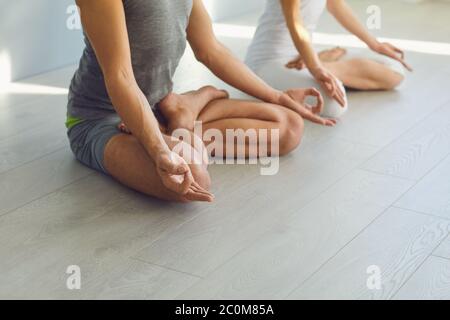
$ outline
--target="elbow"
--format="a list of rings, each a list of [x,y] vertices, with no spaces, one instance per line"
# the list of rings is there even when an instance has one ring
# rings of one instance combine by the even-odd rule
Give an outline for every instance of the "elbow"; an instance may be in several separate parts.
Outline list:
[[[210,52],[209,54],[208,50],[200,50],[197,52],[195,52],[195,57],[197,61],[205,65],[206,65],[209,63],[207,62],[211,60],[210,56]]]
[[[326,6],[328,12],[333,13],[334,9],[334,0],[328,0]]]
[[[109,93],[114,92],[118,90],[127,88],[132,86],[135,84],[135,80],[133,72],[127,68],[113,68],[115,69],[105,72],[104,73],[104,77],[106,86],[109,92]]]
[[[326,7],[328,12],[330,12],[333,16],[336,11],[337,6],[339,5],[338,0],[328,0],[327,3]]]
[[[221,45],[218,41],[213,41],[211,42],[210,42],[206,45],[199,48],[194,51],[196,60],[205,65],[205,66],[209,66],[215,59],[216,53],[221,51],[222,46]]]

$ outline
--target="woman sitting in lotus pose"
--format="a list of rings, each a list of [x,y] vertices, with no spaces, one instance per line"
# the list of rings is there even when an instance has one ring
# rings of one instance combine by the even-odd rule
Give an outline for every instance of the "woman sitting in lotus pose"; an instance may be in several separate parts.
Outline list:
[[[404,52],[389,43],[381,43],[367,31],[363,25],[358,21],[352,10],[344,0],[266,0],[266,6],[265,11],[259,21],[256,33],[247,53],[246,63],[253,71],[269,84],[280,90],[284,90],[294,86],[313,86],[320,90],[325,95],[325,106],[323,115],[334,117],[340,117],[347,109],[347,99],[344,87],[360,90],[390,90],[395,88],[404,80],[404,68],[411,70],[404,60]],[[339,47],[316,54],[311,42],[312,35],[325,8],[334,16],[341,25],[364,42],[372,50],[347,50]]]

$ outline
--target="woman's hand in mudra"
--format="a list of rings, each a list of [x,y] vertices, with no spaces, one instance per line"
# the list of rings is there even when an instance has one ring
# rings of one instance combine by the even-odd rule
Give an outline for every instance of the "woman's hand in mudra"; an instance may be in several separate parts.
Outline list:
[[[299,88],[295,89],[290,89],[286,91],[289,96],[297,102],[303,105],[309,109],[315,114],[321,114],[323,110],[324,106],[324,102],[323,98],[321,94],[317,89],[313,88]],[[316,105],[311,105],[306,102],[308,97],[313,97],[316,101]]]
[[[289,105],[292,103],[296,105],[296,110],[302,118],[317,124],[331,127],[336,125],[336,119],[329,119],[321,117],[320,114],[322,112],[324,104],[323,98],[319,91],[314,88],[309,88],[305,89],[299,88],[301,89],[291,89],[287,91],[283,94],[281,100],[287,100],[280,103],[285,106]],[[315,106],[311,106],[305,103],[305,101],[308,96],[316,97],[317,101]]]
[[[389,43],[382,43],[378,42],[375,46],[373,46],[372,50],[380,54],[384,55],[397,61],[401,63],[407,70],[411,72],[413,71],[412,67],[408,65],[405,61],[405,56],[404,51]]]
[[[210,192],[204,189],[195,181],[190,168],[185,160],[181,156],[171,150],[170,152],[164,152],[158,155],[155,160],[157,171],[165,187],[174,192],[182,196],[189,201],[198,201],[213,202],[214,197]]]
[[[330,72],[322,66],[318,66],[309,70],[313,76],[330,98],[334,99],[338,102],[341,107],[345,108],[345,92],[341,89],[340,82],[337,77],[336,77]]]

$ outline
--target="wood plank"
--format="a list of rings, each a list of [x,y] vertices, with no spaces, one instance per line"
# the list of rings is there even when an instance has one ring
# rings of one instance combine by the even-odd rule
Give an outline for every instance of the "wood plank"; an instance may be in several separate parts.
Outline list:
[[[444,161],[428,174],[415,186],[402,197],[396,204],[396,206],[407,209],[414,210],[450,219],[450,168],[450,155]]]
[[[309,279],[289,295],[288,299],[391,299],[401,287],[449,233],[450,227],[450,221],[436,218],[404,210],[391,208],[352,241],[322,267]],[[380,289],[368,286],[368,281],[374,276],[372,266],[376,267],[380,273]]]
[[[433,253],[433,255],[445,258],[450,259],[450,236],[448,237],[447,237]]]
[[[404,133],[421,122],[426,117],[450,101],[446,88],[450,77],[450,72],[443,72],[442,65],[433,66],[429,64],[425,65],[421,61],[413,74],[407,74],[407,78],[400,88],[389,92],[348,92],[350,110],[341,120],[341,124],[336,129],[336,134],[340,137],[351,141],[364,143],[382,147],[387,146]],[[408,56],[418,57],[413,60],[419,61],[425,59],[429,60],[428,55],[420,54],[408,54]],[[434,85],[424,85],[422,79],[427,79],[427,82]]]
[[[107,258],[98,256],[83,260],[78,260],[81,276],[81,288],[77,290],[71,290],[67,288],[67,280],[70,275],[65,272],[69,266],[65,260],[58,262],[47,270],[35,280],[29,278],[30,284],[22,287],[17,286],[8,292],[0,290],[0,299],[59,299],[67,300],[71,299],[110,300],[156,300],[173,299],[197,280],[195,277],[138,261],[111,255]]]
[[[374,148],[332,139],[315,146],[308,151],[302,150],[282,159],[280,173],[273,176],[247,176],[243,179],[236,179],[237,175],[224,173],[223,177],[213,180],[216,186],[227,184],[222,190],[223,194],[217,194],[216,201],[209,210],[165,238],[161,239],[139,253],[137,257],[143,260],[200,276],[205,276],[218,267],[264,232],[280,219],[280,215],[295,208],[300,208],[316,197],[331,185],[344,176],[351,170],[374,152]],[[287,196],[291,193],[295,191],[295,196]],[[324,150],[319,153],[313,150]],[[232,184],[226,182],[231,179]],[[230,167],[222,170],[231,170]]]
[[[261,231],[253,240],[248,242],[239,253],[182,294],[179,298],[186,299],[283,299],[348,242],[380,214],[397,197],[409,187],[410,182],[399,179],[360,171],[345,178],[302,209],[293,205],[288,212],[285,208],[270,208],[269,214],[273,218],[266,224],[273,227]],[[249,223],[234,226],[234,233],[230,232],[222,242],[231,243],[237,238],[248,237]],[[208,258],[205,254],[200,261],[195,255],[198,247],[191,246],[192,268],[200,268]],[[251,223],[255,229],[261,229],[262,213],[260,218]],[[213,245],[220,252],[221,247]],[[214,255],[213,249],[210,254]]]
[[[10,171],[0,174],[0,188],[2,191],[0,194],[0,216],[32,201],[52,192],[94,172],[76,161],[69,148],[64,148],[56,152]]]
[[[425,262],[413,276],[408,281],[395,296],[394,298],[398,300],[450,300],[450,260],[431,256]]]
[[[129,273],[128,258],[166,233],[172,231],[195,216],[200,210],[201,204],[188,206],[176,204],[171,204],[153,200],[114,183],[110,178],[95,174],[83,179],[0,218],[0,254],[2,258],[0,262],[0,297],[9,297],[33,298],[41,296],[55,298],[66,297],[65,280],[67,276],[65,272],[68,265],[79,265],[83,271],[83,279],[88,283],[92,282],[92,293],[95,297],[98,291],[106,295],[119,273]],[[160,288],[171,275],[163,275],[160,284],[149,283],[149,288]],[[176,276],[172,286],[176,285]],[[162,272],[158,267],[157,274]],[[151,271],[149,277],[155,272]]]
[[[61,291],[59,295],[67,299],[80,299],[135,300],[168,300],[173,299],[179,294],[193,284],[198,278],[185,274],[166,269],[136,260],[128,259],[129,260],[116,262],[117,267],[110,271],[107,276],[100,274],[94,279],[83,285],[81,291]]]
[[[36,128],[36,130],[26,131],[2,140],[0,142],[0,174],[13,169],[61,149],[69,144],[66,133],[64,122],[61,121],[60,123]]]
[[[366,163],[361,167],[372,171],[407,178],[419,180],[429,171],[442,161],[450,152],[450,102],[444,106],[440,108],[430,116],[380,152]]]
[[[41,127],[52,127],[56,125],[60,128],[61,127],[58,123],[64,124],[66,116],[66,111],[67,97],[59,95],[52,96],[48,96],[15,106],[0,108],[0,140],[29,131],[35,130]]]
[[[73,65],[67,67],[48,72],[15,82],[13,89],[1,88],[5,90],[0,90],[0,109],[7,107],[14,107],[42,99],[51,95],[57,95],[66,96],[63,92],[69,87],[71,79],[77,66]],[[56,91],[52,89],[57,89]]]

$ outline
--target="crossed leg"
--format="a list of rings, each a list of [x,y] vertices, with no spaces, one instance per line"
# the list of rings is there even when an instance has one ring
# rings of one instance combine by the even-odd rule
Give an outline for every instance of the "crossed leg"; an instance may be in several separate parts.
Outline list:
[[[344,86],[350,88],[358,90],[391,90],[399,86],[404,79],[404,75],[394,70],[389,66],[369,58],[359,57],[351,57],[345,58],[347,53],[346,49],[336,48],[330,50],[326,50],[319,53],[319,57],[326,68],[331,72],[339,79],[343,82]]]
[[[296,113],[284,107],[265,103],[240,100],[218,99],[211,102],[201,111],[198,120],[203,121],[203,130],[218,129],[226,138],[226,129],[235,130],[240,129],[244,130],[251,129],[258,131],[264,129],[268,131],[279,130],[279,147],[278,154],[283,155],[293,150],[300,144],[303,132],[303,119]],[[127,186],[141,192],[164,200],[186,202],[193,200],[176,194],[169,190],[162,184],[153,161],[137,139],[132,134],[120,134],[111,139],[105,148],[104,161],[105,166],[109,173],[116,179]],[[199,145],[194,143],[182,149],[191,151],[180,155],[188,162],[195,180],[207,191],[210,187],[210,179],[205,162],[193,162],[188,154],[192,153],[196,159],[204,159],[204,145],[199,149],[194,149]],[[172,150],[179,142],[166,135],[165,139]],[[250,149],[249,141],[244,141],[247,157]],[[227,145],[224,140],[222,145],[225,156],[227,153]],[[234,153],[238,145],[231,145]],[[268,149],[272,156],[276,155],[273,150]]]

